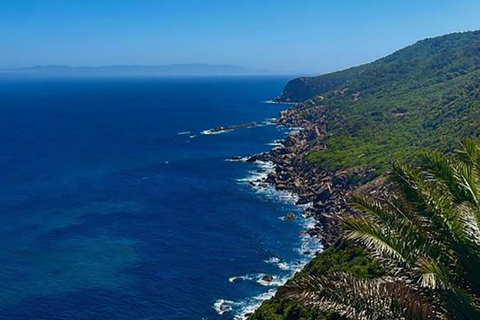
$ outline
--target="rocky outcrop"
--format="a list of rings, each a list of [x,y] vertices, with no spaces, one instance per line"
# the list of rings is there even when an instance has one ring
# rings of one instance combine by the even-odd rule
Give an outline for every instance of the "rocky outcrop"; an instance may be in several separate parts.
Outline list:
[[[284,89],[283,94],[274,101],[281,102],[298,102],[306,100],[338,88],[347,83],[351,77],[350,73],[345,74],[337,73],[333,73],[315,77],[302,77],[294,79],[288,82]]]
[[[274,149],[267,153],[250,157],[249,161],[269,161],[275,165],[275,169],[263,180],[254,181],[253,185],[272,184],[279,190],[285,190],[298,195],[298,205],[307,205],[304,211],[305,216],[316,218],[317,223],[313,230],[305,230],[307,234],[319,236],[326,247],[338,238],[339,233],[338,222],[338,216],[352,213],[348,203],[351,193],[361,184],[372,179],[373,170],[365,166],[361,166],[332,172],[323,170],[305,160],[311,150],[327,150],[324,139],[326,125],[323,114],[326,108],[320,104],[323,98],[319,96],[312,102],[319,105],[314,107],[304,104],[298,104],[292,108],[281,112],[278,124],[293,129],[283,142],[283,146]]]

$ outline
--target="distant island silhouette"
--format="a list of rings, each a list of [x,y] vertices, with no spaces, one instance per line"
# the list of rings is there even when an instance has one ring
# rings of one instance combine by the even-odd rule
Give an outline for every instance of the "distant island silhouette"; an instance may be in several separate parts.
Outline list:
[[[254,75],[269,74],[268,70],[253,70],[234,65],[214,64],[172,64],[168,65],[122,65],[100,66],[93,67],[89,66],[46,65],[21,68],[4,69],[0,70],[0,74],[9,75],[46,76],[92,77],[117,77],[140,76],[215,76],[228,75],[232,76],[237,75]]]

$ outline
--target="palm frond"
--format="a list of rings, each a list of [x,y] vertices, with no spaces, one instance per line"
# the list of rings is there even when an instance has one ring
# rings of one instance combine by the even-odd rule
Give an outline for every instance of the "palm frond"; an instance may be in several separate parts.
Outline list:
[[[420,167],[425,174],[425,176],[429,181],[434,182],[433,185],[437,187],[442,186],[452,194],[456,202],[460,202],[464,201],[465,193],[463,189],[462,182],[456,169],[445,155],[435,151],[431,151],[427,152],[423,152],[419,154],[420,163]]]
[[[473,167],[480,168],[480,150],[479,145],[477,141],[471,138],[466,138],[460,145],[460,146],[455,152],[455,156],[457,160]]]
[[[324,310],[334,312],[351,319],[368,320],[437,319],[446,319],[443,310],[436,305],[431,303],[424,295],[406,282],[399,279],[388,278],[376,279],[359,279],[344,273],[337,273],[330,277],[314,277],[310,276],[304,277],[289,285],[285,298],[294,298],[310,306]]]
[[[427,257],[423,257],[418,260],[415,269],[416,272],[419,276],[419,282],[422,287],[426,287],[434,290],[437,289],[446,289],[450,281],[448,271],[440,265],[434,260]]]
[[[462,203],[456,206],[458,217],[459,215],[459,220],[462,226],[462,231],[465,236],[464,240],[474,242],[480,249],[480,210],[479,208],[468,203]]]
[[[343,225],[346,239],[358,242],[370,249],[373,255],[382,260],[389,258],[394,260],[398,263],[405,264],[410,261],[407,248],[404,247],[405,243],[401,243],[394,238],[385,233],[385,230],[383,229],[374,222],[363,217],[350,217],[343,220]]]
[[[373,201],[361,195],[353,195],[351,207],[362,213],[364,217],[371,219],[386,238],[394,238],[395,240],[390,244],[395,244],[395,248],[399,251],[412,263],[412,254],[425,254],[430,250],[427,239],[419,228],[417,216],[394,204],[392,200],[383,203],[378,201]]]

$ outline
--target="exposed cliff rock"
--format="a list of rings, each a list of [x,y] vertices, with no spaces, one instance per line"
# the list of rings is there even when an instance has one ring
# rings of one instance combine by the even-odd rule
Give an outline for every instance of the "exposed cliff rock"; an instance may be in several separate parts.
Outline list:
[[[309,234],[319,236],[326,247],[337,239],[339,230],[336,217],[352,212],[347,205],[350,193],[360,185],[375,178],[375,171],[365,166],[361,166],[335,171],[326,171],[308,162],[306,158],[312,148],[319,150],[326,150],[326,145],[324,144],[325,132],[321,129],[326,127],[323,114],[326,110],[324,106],[319,106],[312,108],[304,104],[297,104],[293,108],[283,111],[278,121],[279,125],[294,128],[283,142],[283,147],[276,148],[269,152],[251,157],[248,161],[269,161],[275,165],[275,170],[262,181],[253,181],[253,185],[272,184],[279,190],[286,190],[298,195],[298,205],[310,204],[305,211],[305,215],[316,219],[317,224],[313,230],[308,230]],[[322,102],[320,97],[317,102]]]

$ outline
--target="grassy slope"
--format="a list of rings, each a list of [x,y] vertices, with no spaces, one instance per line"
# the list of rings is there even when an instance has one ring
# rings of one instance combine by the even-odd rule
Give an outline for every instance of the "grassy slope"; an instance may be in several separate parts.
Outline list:
[[[410,157],[420,149],[434,147],[441,150],[448,151],[465,136],[478,136],[480,125],[480,31],[459,33],[421,41],[373,63],[323,76],[293,80],[285,89],[285,95],[294,99],[312,97],[313,93],[320,94],[325,98],[305,102],[312,108],[321,104],[327,108],[325,115],[327,122],[327,151],[311,151],[307,160],[323,168],[331,170],[363,164],[371,166],[382,172],[393,159],[404,159]],[[327,275],[335,271],[349,271],[360,276],[370,277],[379,273],[378,267],[357,248],[336,245],[328,249],[312,261],[299,276],[308,273]],[[251,319],[259,320],[308,319],[338,319],[334,316],[325,314],[299,306],[296,302],[276,298],[264,303]]]

